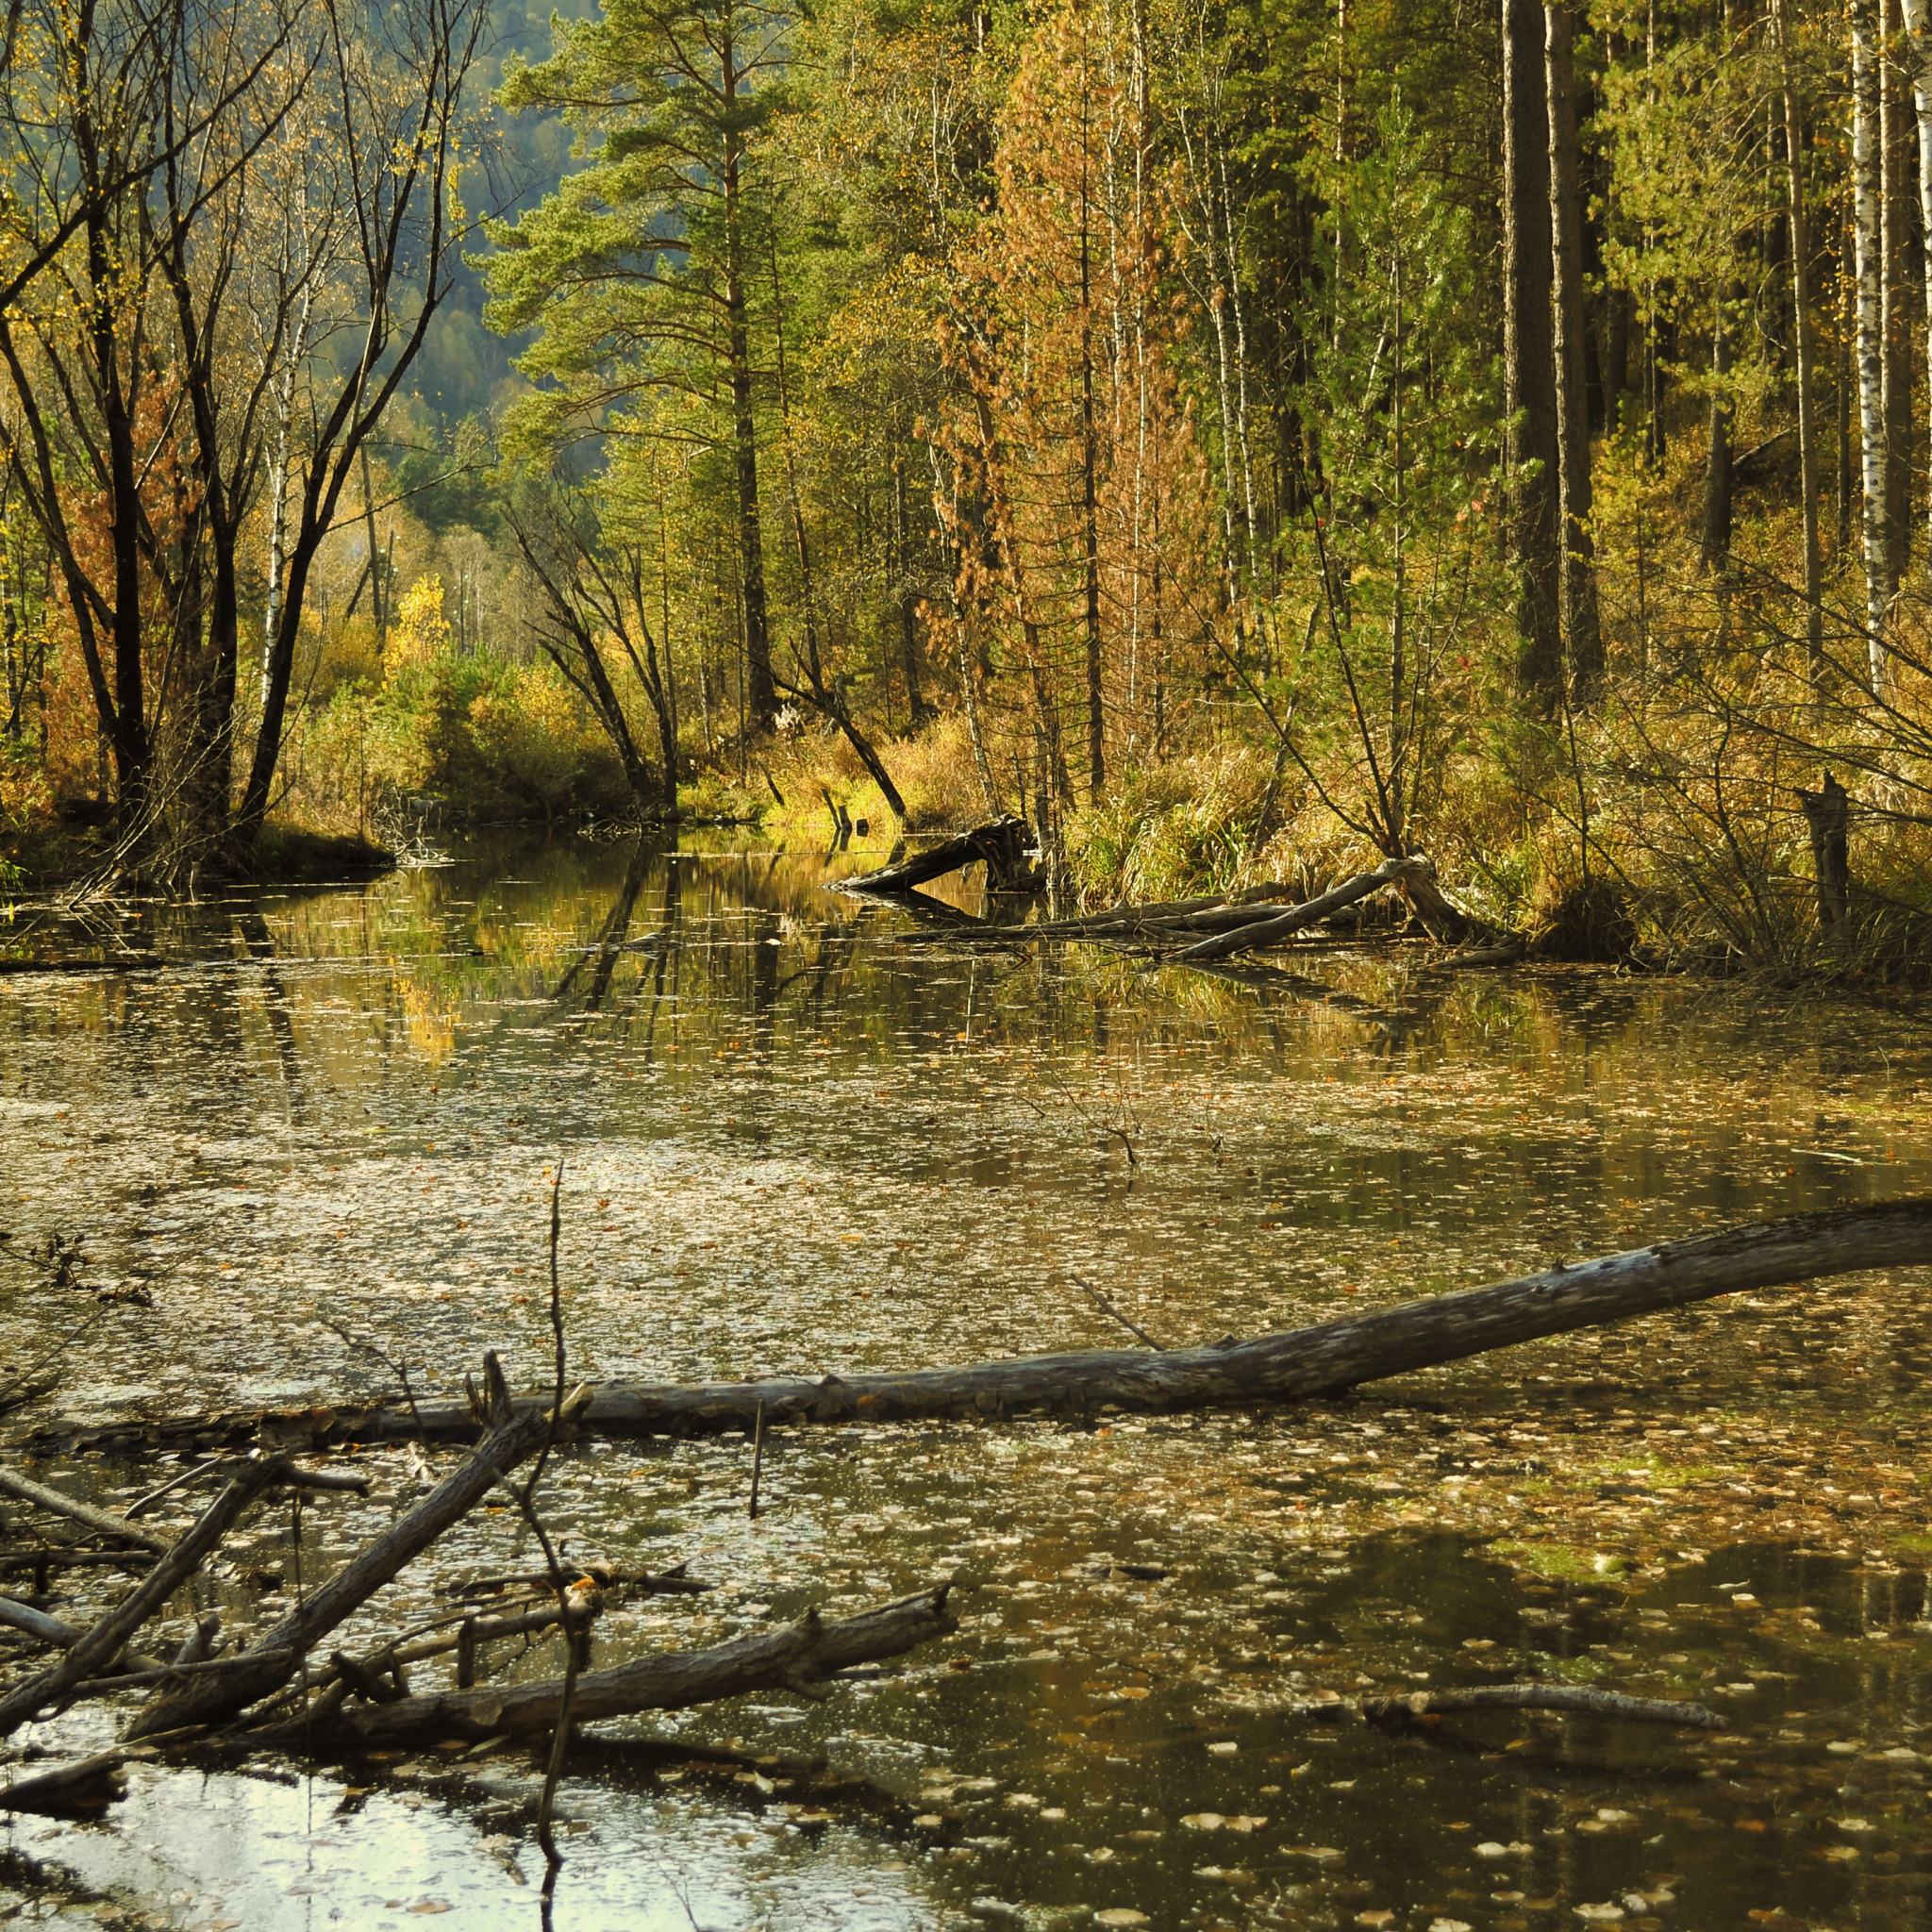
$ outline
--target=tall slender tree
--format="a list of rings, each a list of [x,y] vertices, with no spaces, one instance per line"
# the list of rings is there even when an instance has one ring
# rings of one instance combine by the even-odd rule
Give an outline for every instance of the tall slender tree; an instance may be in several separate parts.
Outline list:
[[[1850,0],[1853,95],[1853,213],[1856,291],[1856,359],[1859,419],[1863,557],[1869,680],[1874,691],[1882,684],[1886,658],[1885,636],[1890,590],[1884,394],[1883,192],[1880,51],[1873,0]]]
[[[1519,681],[1537,702],[1552,706],[1562,693],[1560,441],[1551,295],[1554,275],[1544,18],[1535,0],[1502,0],[1504,279],[1506,408],[1511,426],[1506,456],[1512,499],[1508,546],[1518,579]]]
[[[1786,204],[1790,233],[1795,359],[1795,384],[1801,485],[1807,666],[1815,678],[1823,665],[1823,576],[1819,520],[1818,442],[1816,422],[1816,343],[1810,282],[1811,242],[1804,192],[1804,125],[1793,75],[1790,0],[1773,0],[1772,20],[1778,61],[1784,142]],[[1922,152],[1932,142],[1932,101],[1920,109]],[[1923,21],[1927,0],[1907,0]]]
[[[1560,598],[1568,675],[1578,693],[1588,692],[1602,677],[1603,653],[1593,560],[1591,449],[1586,378],[1586,343],[1582,249],[1583,212],[1579,184],[1573,12],[1567,3],[1545,6],[1545,78],[1548,128],[1548,187],[1553,270],[1553,360],[1556,387],[1561,534]]]
[[[500,95],[508,108],[560,111],[575,129],[586,164],[518,222],[491,226],[491,322],[507,332],[538,331],[522,367],[556,385],[525,412],[525,432],[555,440],[593,433],[687,439],[699,434],[722,390],[725,406],[708,440],[729,458],[733,479],[748,726],[766,730],[777,714],[759,489],[758,372],[753,354],[752,278],[760,206],[753,189],[757,139],[776,102],[792,17],[770,0],[610,0],[601,18],[558,25],[558,46],[546,63],[510,69]]]

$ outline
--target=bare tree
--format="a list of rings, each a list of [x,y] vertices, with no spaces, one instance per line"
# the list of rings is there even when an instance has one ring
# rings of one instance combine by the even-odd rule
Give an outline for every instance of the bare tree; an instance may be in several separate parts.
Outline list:
[[[539,601],[541,615],[530,629],[541,648],[592,710],[624,768],[634,801],[641,812],[675,820],[677,815],[677,728],[668,631],[668,594],[659,599],[660,624],[653,625],[649,559],[641,541],[607,541],[588,496],[560,485],[525,487],[510,509],[508,520]],[[612,651],[622,654],[653,714],[660,743],[659,774],[655,780],[633,731],[608,659]]]
[[[354,294],[358,346],[345,375],[332,377],[327,341],[319,341],[307,365],[310,425],[302,457],[277,631],[268,645],[261,712],[254,753],[234,824],[239,843],[251,844],[268,809],[282,738],[308,576],[359,457],[419,353],[459,264],[459,249],[472,231],[456,195],[465,91],[488,16],[487,0],[416,0],[406,8],[358,8],[355,0],[324,0],[318,87],[326,104],[327,148],[317,152],[317,179],[346,233],[344,280]]]
[[[0,219],[24,263],[0,311],[0,357],[13,407],[0,425],[0,457],[45,538],[64,595],[104,738],[113,751],[117,809],[130,836],[154,821],[158,734],[164,693],[188,684],[175,660],[198,649],[204,608],[198,559],[204,508],[178,481],[182,391],[166,289],[168,258],[232,182],[288,105],[286,76],[277,73],[292,37],[292,13],[271,6],[239,18],[213,0],[135,0],[114,7],[89,0],[24,0],[9,9],[0,83],[0,125],[8,145]]]

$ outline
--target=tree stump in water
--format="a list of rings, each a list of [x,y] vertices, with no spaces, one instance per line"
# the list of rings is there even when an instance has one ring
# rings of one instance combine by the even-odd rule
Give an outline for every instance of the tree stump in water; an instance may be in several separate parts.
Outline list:
[[[1849,796],[1845,789],[1827,772],[1818,792],[1800,789],[1797,793],[1807,823],[1812,854],[1820,926],[1828,934],[1840,934],[1848,930],[1850,885],[1848,857]]]

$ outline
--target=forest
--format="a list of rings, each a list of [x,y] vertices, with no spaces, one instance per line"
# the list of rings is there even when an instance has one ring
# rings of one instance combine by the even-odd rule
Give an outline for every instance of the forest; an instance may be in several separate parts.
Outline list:
[[[1928,903],[1932,24],[1923,4],[1566,6],[1133,0],[617,1],[543,19],[522,4],[21,0],[6,22],[0,233],[0,795],[10,886],[270,874],[309,843],[395,842],[422,824],[750,821],[820,839],[831,815],[914,834],[1022,815],[1053,878],[1090,904],[1286,883],[1306,895],[1368,865],[1424,858],[1471,918],[1555,954],[1895,982],[1923,973]]]

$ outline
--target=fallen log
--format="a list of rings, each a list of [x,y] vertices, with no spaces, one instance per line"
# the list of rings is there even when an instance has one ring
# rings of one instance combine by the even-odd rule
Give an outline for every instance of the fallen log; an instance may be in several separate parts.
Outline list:
[[[1686,1701],[1640,1698],[1586,1687],[1528,1682],[1418,1691],[1391,1699],[1364,1699],[1357,1707],[1343,1704],[1305,1707],[1307,1714],[1326,1718],[1356,1707],[1367,1721],[1381,1724],[1397,1724],[1417,1719],[1499,1708],[1552,1710],[1709,1730],[1729,1729],[1729,1721],[1722,1714],[1701,1705]]]
[[[885,895],[903,892],[981,860],[987,865],[989,881],[996,890],[1015,890],[1029,882],[1024,871],[1024,855],[1031,845],[1033,832],[1024,820],[1010,815],[988,822],[898,864],[836,883],[834,891]]]
[[[272,1457],[242,1463],[206,1511],[131,1591],[80,1636],[58,1661],[0,1697],[0,1736],[8,1735],[44,1707],[58,1703],[120,1655],[134,1633],[162,1607],[258,1498],[285,1476],[291,1467],[282,1457]]]
[[[0,1596],[0,1623],[50,1647],[67,1650],[79,1641],[86,1633],[81,1629],[9,1597]],[[159,1670],[163,1667],[159,1659],[126,1650],[118,1661],[129,1671]]]
[[[1387,886],[1426,870],[1422,860],[1410,858],[1389,858],[1373,871],[1359,874],[1323,894],[1265,920],[1245,922],[1231,931],[1212,936],[1172,956],[1179,964],[1218,960],[1253,948],[1272,945]]]
[[[1122,904],[1091,914],[1003,925],[975,922],[958,937],[1005,942],[1054,939],[1112,941],[1138,939],[1182,938],[1191,933],[1221,932],[1275,917],[1298,905],[1290,887],[1271,884],[1226,894],[1139,905]],[[931,940],[932,934],[911,932],[892,934],[893,942],[910,944]]]
[[[760,1690],[788,1690],[812,1699],[824,1696],[824,1684],[853,1666],[900,1656],[958,1627],[947,1606],[950,1584],[845,1620],[826,1621],[811,1610],[796,1624],[741,1637],[710,1649],[649,1656],[577,1677],[572,1706],[573,1722],[587,1723],[654,1710],[677,1709]],[[382,1748],[449,1739],[480,1740],[550,1732],[560,1716],[564,1680],[555,1678],[471,1690],[443,1690],[376,1704],[343,1707],[322,1728],[299,1719],[268,1731],[242,1734],[256,1749],[279,1746]]]
[[[171,1541],[109,1512],[100,1509],[33,1480],[10,1469],[0,1467],[0,1491],[79,1524],[97,1534],[111,1536],[156,1554],[167,1552]]]
[[[767,1424],[921,1419],[987,1420],[1030,1412],[1159,1411],[1306,1399],[1538,1339],[1690,1305],[1720,1295],[1869,1269],[1932,1262],[1932,1200],[1906,1200],[1734,1227],[1551,1269],[1532,1275],[1262,1337],[1178,1349],[1079,1352],[1016,1357],[959,1368],[689,1385],[605,1384],[590,1395],[580,1419],[589,1429],[610,1437],[687,1436],[753,1429],[761,1406]],[[175,1438],[371,1442],[414,1437],[462,1441],[476,1432],[471,1411],[461,1403],[419,1401],[413,1409],[384,1405],[266,1415],[259,1411],[59,1432],[58,1441],[102,1447]],[[519,1414],[545,1415],[549,1395],[516,1398]]]

